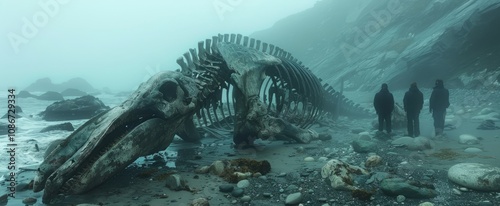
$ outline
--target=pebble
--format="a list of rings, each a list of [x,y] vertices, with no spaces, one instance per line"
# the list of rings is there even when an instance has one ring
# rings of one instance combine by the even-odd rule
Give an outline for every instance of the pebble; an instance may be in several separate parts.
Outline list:
[[[329,161],[328,160],[328,158],[326,157],[320,157],[318,160],[318,161],[323,162]]]
[[[285,204],[288,205],[294,205],[299,204],[302,200],[302,193],[298,192],[299,193],[293,193],[288,195],[285,200]]]
[[[312,157],[307,157],[303,159],[305,160],[303,161],[308,162],[312,162],[316,160]]]
[[[250,202],[251,198],[250,196],[246,195],[244,196],[239,199],[243,202]]]
[[[455,188],[452,190],[453,194],[457,195],[461,195],[463,193],[461,191]]]
[[[235,197],[242,197],[244,193],[244,190],[241,188],[235,188],[231,193],[232,196]]]
[[[209,206],[209,201],[207,199],[203,198],[198,198],[194,200],[193,200],[191,204],[193,206]]]
[[[464,151],[464,152],[469,153],[478,153],[482,152],[482,150],[478,148],[477,148],[469,147],[471,148],[466,148]]]
[[[283,173],[278,174],[277,177],[282,177],[286,176],[287,173],[281,172]]]
[[[424,202],[422,203],[421,203],[417,206],[434,206],[434,204],[430,202]]]
[[[240,188],[245,188],[249,186],[250,186],[250,182],[249,181],[245,179],[246,180],[242,180],[237,183],[237,187]]]
[[[468,192],[468,189],[464,187],[460,187],[459,190],[463,192]]]
[[[267,180],[267,176],[262,175],[264,176],[259,176],[258,178],[263,180]]]
[[[263,193],[262,196],[268,198],[269,198],[273,195],[270,193]]]
[[[397,202],[399,202],[400,203],[405,201],[406,197],[402,195],[398,195],[396,198]]]
[[[318,201],[321,202],[326,202],[329,200],[326,198],[318,198]]]

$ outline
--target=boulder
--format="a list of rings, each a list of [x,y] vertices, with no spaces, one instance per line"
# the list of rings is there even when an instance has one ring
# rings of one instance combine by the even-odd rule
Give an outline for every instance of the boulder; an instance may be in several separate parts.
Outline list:
[[[374,142],[370,141],[369,141],[358,139],[359,140],[354,140],[351,144],[355,152],[360,153],[366,153],[376,151],[376,145]]]
[[[24,112],[23,111],[21,107],[17,105],[15,107],[15,113],[10,113],[10,115],[14,115],[16,118],[20,118],[23,117],[19,114]],[[6,113],[6,114],[1,117],[1,119],[8,118],[9,112]]]
[[[423,150],[430,149],[432,148],[430,140],[428,138],[420,136],[414,138],[406,136],[394,140],[390,143],[393,145],[398,146],[403,146],[409,149],[410,150]]]
[[[477,144],[479,143],[479,139],[476,137],[472,135],[467,134],[463,134],[459,136],[459,143],[464,144],[470,145]]]
[[[448,179],[454,183],[467,188],[483,191],[491,191],[500,192],[500,167],[495,167],[495,166],[477,163],[460,163],[452,166],[448,171]]]
[[[495,125],[495,122],[493,120],[489,119],[488,120],[484,120],[476,129],[481,130],[493,130],[500,129],[500,127]]]
[[[358,188],[353,184],[355,183],[354,178],[358,175],[369,175],[368,171],[365,170],[357,166],[354,166],[337,159],[332,159],[325,164],[322,168],[321,173],[322,178],[326,178],[330,181],[330,185],[337,190],[354,190]]]
[[[59,101],[64,100],[64,98],[60,93],[52,91],[49,91],[45,93],[40,95],[37,97],[36,98],[40,100],[55,101]]]
[[[70,122],[68,122],[64,123],[55,125],[51,125],[44,128],[40,131],[41,133],[46,132],[58,130],[67,131],[74,131],[74,127],[73,126]]]
[[[28,97],[36,98],[37,96],[30,93],[31,92],[25,91],[20,91],[17,95],[16,97],[19,98],[30,98]]]
[[[61,92],[61,95],[64,96],[83,96],[88,95],[87,93],[77,89],[71,88],[69,88]]]
[[[389,178],[383,180],[380,185],[381,190],[387,195],[394,196],[402,195],[408,198],[432,198],[438,195],[433,185],[431,184],[424,183],[412,181],[407,181],[401,178]]]
[[[68,120],[89,119],[98,114],[111,108],[104,105],[104,103],[97,98],[89,95],[78,98],[56,102],[48,106],[45,111],[41,112],[40,115],[44,120],[49,121],[61,121]]]

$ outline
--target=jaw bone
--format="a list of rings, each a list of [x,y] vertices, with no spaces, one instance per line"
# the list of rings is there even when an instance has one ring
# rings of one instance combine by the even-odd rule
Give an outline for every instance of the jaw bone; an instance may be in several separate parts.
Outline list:
[[[34,182],[34,192],[44,190],[43,202],[49,202],[59,194],[77,194],[87,191],[100,184],[117,172],[125,168],[139,157],[151,154],[164,149],[170,144],[178,127],[195,112],[198,93],[194,80],[179,73],[173,72],[163,72],[152,77],[135,91],[130,98],[120,105],[91,119],[83,125],[55,148],[44,160],[40,166]]]

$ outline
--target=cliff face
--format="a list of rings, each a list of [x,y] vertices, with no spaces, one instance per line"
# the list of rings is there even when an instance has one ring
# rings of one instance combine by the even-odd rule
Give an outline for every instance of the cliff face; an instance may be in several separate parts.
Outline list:
[[[338,85],[343,79],[347,90],[378,90],[381,83],[388,82],[391,89],[407,89],[413,80],[423,87],[432,87],[436,78],[444,79],[447,86],[453,88],[500,88],[500,0],[383,0],[323,0],[310,9],[277,22],[272,28],[254,33],[251,37],[275,44],[290,52],[312,70],[317,75],[332,85]]]

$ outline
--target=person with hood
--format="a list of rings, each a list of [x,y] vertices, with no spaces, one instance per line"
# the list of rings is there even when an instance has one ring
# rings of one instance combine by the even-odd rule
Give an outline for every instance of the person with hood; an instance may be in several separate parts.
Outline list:
[[[410,86],[409,90],[405,93],[403,100],[404,109],[406,113],[407,119],[407,124],[408,136],[412,137],[416,137],[420,135],[419,120],[419,116],[420,112],[423,107],[423,96],[422,92],[418,89],[416,82],[413,82]]]
[[[378,131],[382,133],[384,126],[384,121],[385,123],[385,127],[388,134],[391,134],[392,130],[391,125],[391,120],[392,112],[394,109],[394,99],[392,93],[390,93],[388,89],[388,85],[385,83],[383,84],[382,85],[381,90],[375,95],[373,104],[375,109],[378,116],[378,120],[379,126]]]
[[[450,104],[449,101],[449,93],[448,89],[444,88],[444,85],[443,80],[438,79],[435,83],[435,87],[433,89],[429,102],[429,110],[432,114],[434,120],[435,134],[436,136],[444,134],[443,133],[445,121],[446,111]]]

